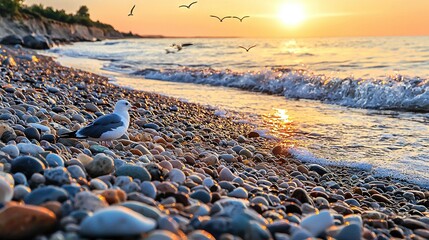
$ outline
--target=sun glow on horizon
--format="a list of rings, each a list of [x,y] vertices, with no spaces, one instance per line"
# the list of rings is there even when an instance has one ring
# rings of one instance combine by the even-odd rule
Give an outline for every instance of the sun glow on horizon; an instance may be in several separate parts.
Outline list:
[[[294,3],[284,3],[284,4],[280,6],[278,16],[282,23],[288,26],[294,27],[302,23],[307,18],[305,10],[302,4],[300,3],[292,2]]]

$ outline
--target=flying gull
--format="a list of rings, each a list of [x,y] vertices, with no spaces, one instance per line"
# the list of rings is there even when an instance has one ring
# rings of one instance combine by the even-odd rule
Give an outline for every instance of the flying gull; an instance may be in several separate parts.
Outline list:
[[[133,12],[136,5],[134,5],[130,11],[131,12],[127,15],[129,16],[133,16]]]
[[[235,18],[241,21],[239,22],[242,22],[245,18],[249,18],[251,16],[244,16],[240,18],[241,17],[234,16],[231,18]]]
[[[193,2],[188,5],[180,5],[179,8],[186,8],[190,9],[192,5],[196,4],[198,2],[196,1],[194,2]]]
[[[66,133],[60,136],[60,138],[69,138],[88,139],[98,141],[109,141],[114,140],[119,138],[126,133],[129,126],[130,120],[130,116],[128,111],[131,107],[131,105],[128,101],[124,100],[119,100],[115,106],[114,112],[110,114],[104,115],[98,118],[93,122],[87,126],[73,132]]]
[[[226,16],[222,18],[219,17],[214,15],[210,15],[210,17],[216,18],[221,22],[223,22],[223,20],[229,18],[233,18],[230,16]]]
[[[258,45],[254,45],[252,46],[247,48],[242,46],[239,46],[239,48],[244,48],[242,49],[246,50],[246,52],[249,52],[249,50],[257,46]]]

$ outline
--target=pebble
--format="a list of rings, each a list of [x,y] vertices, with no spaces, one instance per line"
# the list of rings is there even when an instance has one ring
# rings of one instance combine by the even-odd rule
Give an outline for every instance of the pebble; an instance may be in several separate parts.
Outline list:
[[[29,194],[24,198],[24,202],[27,204],[35,205],[39,205],[46,202],[51,201],[65,202],[68,198],[68,193],[63,189],[59,187],[51,186],[44,186],[46,187],[41,187],[36,189]]]
[[[17,158],[16,158],[12,161],[11,172],[14,173],[18,173],[18,172],[22,173],[28,178],[29,178],[35,173],[41,173],[45,170],[45,165],[39,160],[33,157],[29,156],[22,156]]]
[[[231,181],[235,178],[238,177],[234,175],[229,168],[224,167],[220,172],[219,175],[220,180]]]
[[[30,192],[31,194],[31,189],[29,187],[22,185],[17,185],[13,190],[13,199],[19,201],[23,200]]]
[[[202,202],[203,203],[210,203],[211,199],[211,194],[204,190],[198,190],[189,195],[191,198],[196,199]]]
[[[0,175],[0,204],[4,204],[12,200],[14,191],[13,190],[13,184],[10,183],[10,181],[6,180],[6,178]]]
[[[15,145],[8,145],[6,146],[2,148],[1,147],[1,151],[2,151],[6,153],[13,158],[15,158],[19,156],[19,150],[17,146]]]
[[[53,153],[49,153],[46,157],[46,160],[49,166],[51,167],[55,167],[59,166],[64,167],[64,159],[63,161],[62,157],[57,154]]]
[[[116,170],[116,175],[119,176],[128,176],[133,178],[138,179],[143,182],[144,181],[149,181],[151,180],[151,176],[146,168],[139,166],[126,164],[120,167]]]
[[[80,225],[80,229],[79,233],[86,237],[97,238],[125,237],[130,236],[136,236],[150,231],[156,227],[156,222],[149,218],[143,216],[124,207],[118,206],[101,209],[91,216],[84,219]]]
[[[54,229],[57,220],[55,214],[51,211],[45,208],[36,206],[24,205],[12,205],[4,208],[0,210],[0,239],[31,239],[37,236],[37,235],[47,233],[53,229]]]
[[[58,167],[47,169],[44,171],[44,175],[47,183],[60,186],[66,184],[70,184],[71,182],[71,176],[69,172],[68,172],[66,168],[60,166]]]
[[[114,170],[114,162],[112,158],[103,153],[100,153],[95,156],[93,160],[88,163],[85,167],[88,173],[91,177],[96,177],[109,174],[113,172]]]
[[[108,206],[108,204],[105,199],[94,194],[90,192],[84,191],[76,194],[74,198],[74,208],[78,210],[83,210],[93,212],[100,209],[104,208]]]
[[[148,181],[143,181],[140,187],[142,192],[144,195],[153,199],[155,199],[157,194],[157,190],[155,186],[152,182]]]
[[[21,154],[29,154],[35,156],[44,152],[43,148],[37,145],[29,143],[18,143],[17,146]]]
[[[361,226],[357,224],[353,223],[353,224],[347,225],[334,237],[338,240],[361,240],[362,236]]]
[[[239,187],[235,189],[229,193],[228,194],[229,197],[241,198],[246,199],[248,198],[248,193],[244,188],[240,187]]]
[[[322,210],[317,214],[313,214],[306,217],[302,219],[301,224],[301,226],[311,233],[313,237],[317,237],[318,236],[334,224],[334,219],[330,213],[330,212],[326,210]]]
[[[130,209],[148,218],[150,218],[156,220],[163,216],[163,213],[158,209],[157,208],[141,202],[133,201],[127,201],[120,204],[122,206]]]
[[[183,184],[185,182],[186,178],[185,174],[179,169],[175,169],[177,168],[173,169],[168,173],[168,179],[173,182],[180,183],[178,184]]]

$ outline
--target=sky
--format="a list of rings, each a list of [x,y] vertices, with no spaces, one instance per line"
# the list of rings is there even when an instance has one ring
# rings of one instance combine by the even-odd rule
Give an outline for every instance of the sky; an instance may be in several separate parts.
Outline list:
[[[220,37],[224,36],[270,38],[275,37],[331,37],[354,36],[402,36],[429,35],[429,13],[429,0],[24,0],[27,5],[38,3],[60,9],[64,9],[68,12],[75,12],[82,4],[89,7],[91,18],[112,25],[120,31],[137,33],[143,35],[183,36],[188,37],[197,36]],[[208,15],[226,16],[230,15],[243,16],[247,15],[252,16],[241,23],[238,19],[227,19],[222,23]],[[191,9],[179,8],[180,4],[188,4],[194,1],[199,1]],[[136,7],[132,18],[127,16],[134,3]]]

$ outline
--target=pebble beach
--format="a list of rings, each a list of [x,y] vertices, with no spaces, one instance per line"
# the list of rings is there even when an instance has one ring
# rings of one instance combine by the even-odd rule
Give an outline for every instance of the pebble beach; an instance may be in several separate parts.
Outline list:
[[[429,239],[429,191],[417,185],[374,177],[368,172],[349,168],[324,166],[300,162],[288,155],[288,146],[282,142],[263,138],[255,131],[254,126],[216,115],[214,110],[207,107],[156,94],[132,90],[113,85],[104,77],[59,65],[51,58],[24,49],[0,46],[0,239],[184,239],[196,240],[223,239],[257,239],[337,239],[341,240],[376,239]],[[131,111],[131,123],[127,133],[109,147],[87,140],[57,138],[61,134],[79,129],[104,114],[112,112],[115,102],[125,98],[136,108]]]

